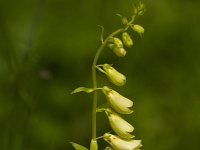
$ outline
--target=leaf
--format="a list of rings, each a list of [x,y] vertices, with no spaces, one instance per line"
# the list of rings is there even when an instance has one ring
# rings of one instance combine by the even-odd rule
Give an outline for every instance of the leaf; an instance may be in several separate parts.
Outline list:
[[[95,67],[101,72],[105,74],[108,74],[100,67],[98,67],[102,65],[99,65]]]
[[[83,92],[90,93],[94,91],[94,89],[93,88],[79,87],[77,88],[70,93],[73,94],[80,92]]]
[[[76,150],[89,150],[87,148],[81,145],[77,144],[73,142],[70,142],[75,149]]]

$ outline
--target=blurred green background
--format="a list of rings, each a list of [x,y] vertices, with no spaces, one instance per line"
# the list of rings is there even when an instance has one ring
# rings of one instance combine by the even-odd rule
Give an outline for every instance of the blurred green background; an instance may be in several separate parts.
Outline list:
[[[131,16],[133,1],[129,0],[30,0],[0,0],[0,150],[69,150],[73,149],[68,142],[73,141],[88,147],[91,136],[91,113],[92,95],[83,93],[72,95],[68,94],[77,86],[91,86],[91,64],[96,51],[100,44],[100,30],[98,25],[105,26],[105,36],[120,27],[120,19],[114,14],[119,13],[125,16]],[[117,58],[109,49],[105,49],[99,61],[101,63],[113,63],[115,68],[127,76],[127,84],[121,88],[112,85],[115,90],[134,100],[134,115],[126,118],[134,125],[136,138],[143,140],[144,150],[200,150],[200,50],[199,46],[200,38],[200,1],[194,0],[163,0],[155,1],[144,0],[148,11],[136,22],[145,27],[145,33],[142,39],[136,34],[131,33],[135,43],[134,47],[127,49],[127,56],[123,58]],[[104,114],[98,114],[98,135],[111,130]],[[110,84],[105,77],[99,73],[99,86]],[[105,102],[104,96],[99,93],[99,103]],[[106,146],[105,142],[101,139],[100,148]]]

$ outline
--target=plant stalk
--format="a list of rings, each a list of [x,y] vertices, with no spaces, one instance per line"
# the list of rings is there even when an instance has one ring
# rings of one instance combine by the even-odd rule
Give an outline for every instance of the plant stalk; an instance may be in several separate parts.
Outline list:
[[[100,55],[102,51],[107,44],[110,38],[120,33],[125,31],[127,29],[121,28],[117,30],[110,34],[105,40],[106,41],[103,41],[101,45],[97,51],[93,61],[92,68],[92,76],[93,88],[96,89],[97,87],[97,83],[96,70],[96,66]],[[92,114],[92,139],[95,140],[96,140],[96,116],[97,100],[97,92],[99,91],[94,91],[93,99]]]

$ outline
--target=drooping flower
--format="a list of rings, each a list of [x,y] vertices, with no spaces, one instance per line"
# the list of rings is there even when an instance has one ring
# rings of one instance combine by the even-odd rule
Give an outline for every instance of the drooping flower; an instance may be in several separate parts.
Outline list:
[[[123,86],[126,82],[126,77],[115,69],[110,65],[108,64],[104,64],[103,66],[103,70],[104,69],[106,74],[109,78],[112,83],[118,86]]]
[[[141,141],[142,140],[134,140],[132,139],[126,140],[119,137],[118,136],[107,133],[106,132],[103,136],[104,140],[108,142],[115,150],[140,150],[138,149],[142,146]]]
[[[123,114],[130,114],[134,111],[132,110],[131,109],[132,105],[133,107],[133,102],[127,98],[121,95],[117,92],[113,90],[106,86],[104,86],[102,90],[104,94],[105,94],[108,101],[113,109],[117,112]]]
[[[110,109],[106,109],[106,111],[105,111],[107,115],[111,126],[115,133],[122,138],[129,139],[135,137],[129,133],[133,132],[134,128],[133,126],[126,121],[120,116],[114,112]]]
[[[133,41],[130,36],[127,32],[123,32],[122,35],[122,40],[125,46],[130,47],[133,45]]]

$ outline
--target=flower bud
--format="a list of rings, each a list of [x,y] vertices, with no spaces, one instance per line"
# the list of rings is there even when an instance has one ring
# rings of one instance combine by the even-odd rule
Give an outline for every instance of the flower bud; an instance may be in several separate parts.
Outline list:
[[[119,47],[119,48],[123,47],[123,45],[122,41],[118,38],[114,37],[115,38],[112,38],[113,43],[117,46],[115,47]]]
[[[115,47],[115,44],[108,44],[108,46],[111,50],[112,49]]]
[[[110,133],[105,133],[103,136],[105,141],[109,143],[115,150],[137,150],[142,146],[141,144],[141,140],[132,140],[134,139],[126,140],[121,138],[115,135],[109,134]]]
[[[144,3],[142,3],[140,2],[137,8],[138,10],[138,15],[143,15],[145,11],[145,7]]]
[[[108,47],[112,49],[115,54],[120,57],[124,57],[126,55],[126,51],[123,47],[123,43],[122,42],[119,38],[113,37],[109,39],[109,42],[113,42],[110,44],[108,44]]]
[[[92,138],[90,145],[90,150],[98,150],[98,147],[97,140],[93,140]]]
[[[140,34],[140,37],[144,32],[144,28],[141,26],[136,24],[131,26],[133,30],[139,34]]]
[[[115,69],[108,64],[104,64],[103,67],[104,71],[105,69],[106,74],[109,78],[112,83],[118,86],[123,86],[126,82],[126,77],[122,74],[120,73]]]
[[[123,17],[122,20],[122,24],[126,26],[127,26],[129,22],[128,23],[128,19],[125,17]]]
[[[107,109],[106,108],[106,113],[108,117],[110,124],[115,133],[122,138],[127,139],[133,138],[134,136],[129,133],[133,132],[134,128],[134,127],[122,118],[120,117],[122,116],[120,116],[112,111],[113,110]]]
[[[130,47],[133,45],[133,42],[130,36],[127,32],[123,32],[122,35],[122,39],[125,46]]]
[[[132,105],[133,107],[133,102],[127,98],[124,97],[115,91],[106,86],[104,86],[102,90],[104,94],[105,94],[108,101],[113,109],[117,112],[123,114],[130,114],[134,111],[132,110],[131,109]]]
[[[123,47],[115,47],[112,49],[115,54],[119,57],[124,57],[125,56],[127,52],[126,51]]]

